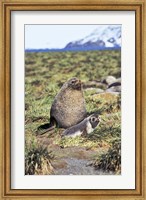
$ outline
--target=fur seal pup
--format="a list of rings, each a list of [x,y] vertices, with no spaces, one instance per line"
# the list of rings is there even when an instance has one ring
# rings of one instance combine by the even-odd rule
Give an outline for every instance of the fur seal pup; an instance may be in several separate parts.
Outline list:
[[[38,126],[37,134],[42,134],[46,132],[51,130],[57,126],[57,127],[64,128],[68,128],[82,121],[87,115],[83,93],[81,81],[78,78],[74,77],[73,77],[63,84],[63,85],[59,92],[56,96],[52,104],[50,112],[50,123],[42,125],[39,128]]]
[[[73,126],[69,128],[64,131],[62,137],[73,137],[71,138],[82,135],[85,136],[90,133],[93,132],[93,131],[97,126],[99,124],[100,120],[99,116],[95,114],[94,114],[90,115],[90,116],[86,118],[81,122],[76,125]]]

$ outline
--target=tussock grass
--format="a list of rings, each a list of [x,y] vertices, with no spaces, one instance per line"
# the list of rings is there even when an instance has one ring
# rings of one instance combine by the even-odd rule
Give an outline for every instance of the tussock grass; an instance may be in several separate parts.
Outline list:
[[[115,174],[120,174],[121,172],[121,141],[119,140],[115,140],[112,142],[112,146],[109,149],[107,153],[104,153],[99,156],[95,161],[95,162],[92,163],[92,166],[94,166],[96,170],[104,170],[106,172],[111,172]]]
[[[52,174],[53,172],[53,168],[50,161],[53,157],[52,153],[48,151],[46,147],[43,147],[39,145],[35,137],[30,135],[27,135],[25,149],[25,175],[43,175]]]

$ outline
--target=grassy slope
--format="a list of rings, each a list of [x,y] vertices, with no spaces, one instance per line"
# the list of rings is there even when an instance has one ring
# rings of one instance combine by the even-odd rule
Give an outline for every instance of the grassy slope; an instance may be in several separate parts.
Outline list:
[[[26,53],[25,62],[25,117],[26,151],[26,156],[32,147],[36,147],[37,140],[35,134],[34,134],[38,125],[49,121],[49,114],[51,105],[55,95],[56,95],[63,83],[68,79],[75,76],[82,80],[84,83],[96,80],[100,80],[108,75],[112,75],[116,77],[120,77],[121,69],[121,60],[120,51],[98,51],[76,52],[60,52],[30,53]],[[97,112],[101,115],[102,122],[100,124],[97,128],[89,137],[85,138],[78,137],[74,139],[69,139],[61,140],[57,135],[62,130],[54,130],[55,134],[54,143],[65,146],[85,146],[88,148],[96,149],[100,147],[104,147],[110,146],[113,140],[119,140],[121,131],[121,100],[120,96],[113,95],[109,94],[104,94],[96,95],[94,89],[90,91],[84,91],[84,94],[88,113]]]

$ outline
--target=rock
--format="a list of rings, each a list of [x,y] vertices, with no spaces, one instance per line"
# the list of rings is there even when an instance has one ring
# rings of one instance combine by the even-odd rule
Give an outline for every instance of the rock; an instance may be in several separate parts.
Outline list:
[[[122,77],[116,79],[116,80],[121,83],[121,78]]]
[[[116,78],[113,76],[108,76],[101,81],[101,82],[105,84],[109,85],[116,81]]]
[[[121,93],[121,78],[116,79],[113,83],[112,83],[109,85],[106,91],[107,92],[116,92]]]
[[[83,86],[85,91],[92,91],[92,89],[95,93],[96,94],[105,93],[103,92],[108,93],[118,94],[121,93],[121,78],[116,79],[114,76],[108,76],[101,81],[102,82],[92,81],[86,83],[85,82]]]
[[[94,94],[99,93],[105,92],[103,91],[105,90],[98,88],[94,88],[90,87],[92,88],[86,88],[85,91],[94,91],[96,93]]]
[[[97,90],[96,88],[96,93],[99,94],[99,93],[103,93],[105,91],[102,89],[98,88]]]
[[[104,99],[104,100],[109,102],[110,101],[114,101],[118,99],[119,93],[117,92],[113,93],[115,92],[103,92],[105,93],[101,93],[92,95],[92,99],[94,100],[99,99]]]
[[[97,86],[99,88],[105,90],[106,89],[106,85],[100,82],[99,82]]]
[[[113,92],[121,93],[121,86],[114,86],[109,88],[105,91],[108,92],[114,93]]]
[[[117,86],[121,86],[121,78],[116,79],[113,83],[112,83],[107,87],[109,88]]]
[[[96,91],[97,89],[92,87],[90,88],[83,89],[86,91],[92,91],[92,90]]]
[[[106,85],[104,83],[93,81],[89,81],[91,82],[83,83],[83,88],[85,91],[88,90],[99,89],[97,88],[105,90],[106,89]]]
[[[95,81],[88,81],[90,82],[83,83],[83,89],[91,88],[95,87],[94,88],[98,87],[98,83]]]
[[[86,88],[85,91],[91,91],[92,93],[93,94],[99,94],[105,92],[103,89],[97,88]],[[92,92],[92,91],[93,91],[94,92]]]

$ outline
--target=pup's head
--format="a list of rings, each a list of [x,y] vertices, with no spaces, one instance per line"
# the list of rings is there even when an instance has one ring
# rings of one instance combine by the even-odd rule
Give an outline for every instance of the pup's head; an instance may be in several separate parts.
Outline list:
[[[100,120],[100,119],[99,115],[95,114],[93,114],[89,117],[89,121],[92,126],[93,129],[99,124]]]

